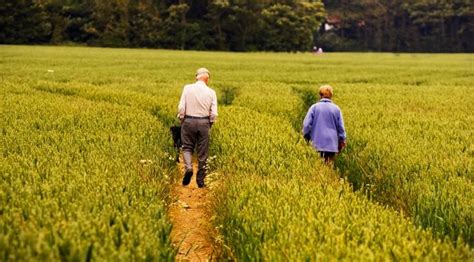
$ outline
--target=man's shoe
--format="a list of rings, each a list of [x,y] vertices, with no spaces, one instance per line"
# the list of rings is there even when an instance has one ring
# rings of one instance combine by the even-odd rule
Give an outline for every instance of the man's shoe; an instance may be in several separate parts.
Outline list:
[[[183,186],[189,185],[190,182],[193,174],[194,173],[190,170],[191,171],[186,171],[182,182]]]
[[[198,173],[197,171],[197,176],[196,181],[199,188],[207,187],[206,186],[204,182],[204,180],[206,176],[206,172],[205,168],[199,168]]]

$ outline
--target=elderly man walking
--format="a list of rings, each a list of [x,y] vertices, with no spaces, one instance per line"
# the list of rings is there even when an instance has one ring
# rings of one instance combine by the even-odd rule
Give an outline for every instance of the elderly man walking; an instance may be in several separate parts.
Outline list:
[[[217,99],[215,91],[207,86],[210,78],[210,73],[208,69],[204,68],[199,68],[196,73],[196,83],[184,86],[178,108],[179,112],[179,117],[181,121],[181,135],[183,155],[185,166],[185,172],[182,184],[185,186],[189,184],[193,175],[192,157],[195,147],[198,155],[198,170],[196,180],[198,187],[205,187],[204,179],[206,175],[206,164],[208,156],[209,146],[209,140],[210,128],[217,118]]]
[[[308,111],[303,123],[303,134],[306,141],[311,140],[314,148],[320,153],[326,164],[330,165],[334,162],[336,153],[342,150],[346,145],[346,135],[343,118],[340,108],[331,101],[333,94],[333,88],[327,84],[319,88],[320,100],[311,106]]]

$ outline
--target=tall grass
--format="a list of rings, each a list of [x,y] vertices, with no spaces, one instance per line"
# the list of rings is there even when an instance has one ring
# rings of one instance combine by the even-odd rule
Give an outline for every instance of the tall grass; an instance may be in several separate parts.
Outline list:
[[[298,139],[299,134],[294,132],[290,123],[286,123],[278,117],[274,117],[237,107],[228,107],[223,110],[220,124],[214,131],[213,152],[217,153],[212,166],[218,173],[211,174],[212,186],[216,201],[213,206],[216,214],[216,225],[233,251],[231,255],[240,260],[258,260],[277,261],[322,259],[327,260],[339,259],[356,260],[468,260],[473,255],[469,247],[461,244],[455,248],[449,240],[440,241],[430,232],[415,226],[409,219],[389,208],[380,206],[370,201],[362,194],[355,193],[344,179],[340,179],[336,173],[323,165],[311,148]]]
[[[168,154],[171,143],[167,128],[176,122],[176,108],[183,85],[194,80],[194,70],[205,65],[214,74],[211,83],[222,100],[219,119],[212,131],[213,173],[208,177],[214,199],[215,223],[234,257],[243,260],[301,260],[305,259],[396,260],[472,260],[472,147],[469,140],[472,135],[472,75],[469,70],[470,55],[327,54],[316,57],[309,54],[250,54],[90,48],[0,46],[2,158],[0,162],[1,184],[0,249],[4,260],[140,260],[144,259],[173,260],[175,252],[169,241],[170,223],[166,216],[173,163]],[[323,166],[312,148],[303,142],[298,125],[306,107],[315,100],[317,87],[328,83],[335,87],[335,101],[343,111],[350,145],[339,158],[336,171]]]

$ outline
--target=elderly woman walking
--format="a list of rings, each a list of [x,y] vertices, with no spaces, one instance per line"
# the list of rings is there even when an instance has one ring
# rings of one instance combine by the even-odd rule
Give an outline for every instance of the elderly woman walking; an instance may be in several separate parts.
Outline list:
[[[320,100],[310,107],[303,123],[303,134],[306,141],[311,140],[314,148],[319,152],[325,163],[329,165],[334,162],[336,153],[342,150],[346,145],[346,134],[342,114],[338,106],[331,101],[333,94],[333,88],[327,84],[319,88]]]

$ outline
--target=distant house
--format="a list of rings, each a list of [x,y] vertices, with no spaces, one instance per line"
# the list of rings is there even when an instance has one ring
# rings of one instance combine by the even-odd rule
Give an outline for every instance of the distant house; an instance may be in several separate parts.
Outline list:
[[[325,23],[323,25],[323,29],[326,33],[326,31],[331,31],[331,30],[339,28],[341,24],[341,20],[338,16],[334,16],[334,15],[332,16],[327,16],[326,19]]]
[[[338,16],[334,15],[329,15],[331,16],[327,16],[326,19],[325,23],[323,25],[323,29],[322,27],[323,32],[331,31],[332,30],[336,30],[340,28],[341,28],[342,23],[342,19]],[[356,23],[357,27],[365,27],[366,25],[366,24],[365,20],[361,20]]]

